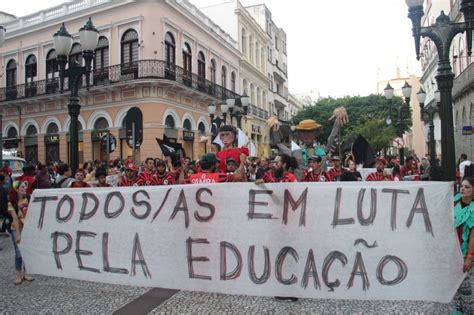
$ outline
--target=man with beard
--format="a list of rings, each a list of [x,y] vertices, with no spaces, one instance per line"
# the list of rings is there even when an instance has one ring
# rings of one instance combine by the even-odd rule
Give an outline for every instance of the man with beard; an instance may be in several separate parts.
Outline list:
[[[138,186],[137,181],[138,183],[137,173],[138,169],[136,165],[131,161],[126,161],[125,164],[125,174],[123,175],[119,184],[119,186],[124,187],[134,186]]]
[[[219,138],[223,144],[222,150],[216,153],[217,159],[221,160],[219,168],[222,173],[226,173],[226,162],[228,158],[233,158],[239,165],[241,161],[241,154],[244,154],[245,156],[249,156],[249,150],[245,147],[238,148],[235,146],[237,137],[237,129],[230,125],[225,125],[220,127],[218,135]]]
[[[150,157],[147,157],[145,161],[144,171],[139,174],[138,179],[138,183],[137,181],[138,186],[150,186],[157,185],[157,179],[156,174],[154,170],[154,159]]]
[[[376,172],[371,173],[366,177],[366,181],[393,181],[393,176],[384,171],[386,163],[386,162],[384,158],[380,157],[378,158],[377,158],[375,166],[376,166]]]
[[[240,163],[238,168],[234,174],[228,174],[224,173],[219,170],[219,161],[214,153],[207,153],[201,158],[200,163],[201,171],[191,175],[186,179],[184,175],[188,170],[183,168],[180,173],[179,182],[181,184],[198,184],[213,183],[232,182],[236,182],[241,181],[244,175],[244,166],[246,158],[246,155],[242,153],[239,159]]]
[[[292,172],[297,169],[298,163],[295,157],[292,157],[286,154],[279,154],[275,159],[275,164],[273,174],[272,176],[265,174],[263,178],[255,181],[256,184],[268,183],[273,182],[277,183],[286,182],[297,182],[297,178]]]
[[[268,157],[262,156],[259,161],[258,166],[256,172],[256,179],[260,179],[263,178],[264,174],[271,169],[270,166],[270,161]]]
[[[166,168],[166,162],[160,159],[156,159],[158,160],[155,160],[156,172],[156,185],[174,185],[175,183],[175,176],[171,171],[167,171]]]
[[[316,156],[311,156],[308,161],[308,168],[304,171],[302,179],[302,182],[325,182],[327,181],[327,177],[326,173],[322,170],[322,159],[320,156],[314,155]]]
[[[334,164],[334,165],[327,173],[328,181],[339,181],[340,177],[344,171],[348,171],[342,167],[340,158],[336,155],[337,156],[333,156],[331,159]]]

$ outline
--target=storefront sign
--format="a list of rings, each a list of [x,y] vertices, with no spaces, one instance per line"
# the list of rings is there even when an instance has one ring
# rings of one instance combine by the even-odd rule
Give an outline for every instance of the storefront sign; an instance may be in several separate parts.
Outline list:
[[[292,183],[257,185],[250,183],[210,184],[204,180],[202,184],[98,189],[61,189],[35,190],[31,199],[20,246],[24,263],[29,273],[107,283],[236,294],[334,299],[371,300],[422,300],[449,303],[466,274],[462,272],[463,260],[454,226],[451,182],[364,182],[357,185],[343,182],[325,183]]]
[[[471,135],[473,134],[473,130],[472,126],[464,126],[462,132],[463,135]]]
[[[59,135],[55,134],[57,135],[45,135],[44,138],[44,143],[47,144],[58,144],[59,142]]]
[[[194,141],[194,132],[188,131],[183,131],[183,140],[188,141]]]

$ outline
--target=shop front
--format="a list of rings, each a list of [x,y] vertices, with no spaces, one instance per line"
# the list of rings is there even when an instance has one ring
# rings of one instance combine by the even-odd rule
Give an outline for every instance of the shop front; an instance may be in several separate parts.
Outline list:
[[[24,138],[25,152],[25,159],[28,164],[37,164],[38,162],[38,138],[37,133],[38,133],[37,129],[34,125],[30,125],[26,130],[26,134]]]
[[[60,143],[59,129],[56,123],[53,122],[48,125],[46,134],[44,137],[45,150],[46,160],[46,164],[57,162],[60,160]]]

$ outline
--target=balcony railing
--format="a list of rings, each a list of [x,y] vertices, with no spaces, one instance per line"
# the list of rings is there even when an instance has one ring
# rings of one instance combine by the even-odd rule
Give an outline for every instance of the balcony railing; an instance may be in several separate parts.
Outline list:
[[[175,65],[169,64],[167,62],[158,60],[143,60],[130,63],[117,65],[99,69],[95,69],[90,73],[92,86],[103,86],[138,80],[148,80],[159,79],[172,81],[220,100],[230,98],[238,98],[238,94],[195,74]],[[0,102],[22,99],[51,94],[55,94],[59,92],[59,78],[50,79],[37,81],[4,88],[0,88]],[[69,91],[68,78],[64,79],[64,90]],[[86,87],[85,75],[82,84],[82,88]]]
[[[269,114],[268,111],[262,109],[257,107],[257,106],[250,104],[249,106],[248,113],[260,118],[265,119],[265,120],[269,118]]]

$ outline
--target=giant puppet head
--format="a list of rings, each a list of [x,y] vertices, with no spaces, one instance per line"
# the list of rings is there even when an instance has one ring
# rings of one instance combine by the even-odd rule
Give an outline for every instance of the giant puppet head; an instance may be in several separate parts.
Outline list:
[[[297,130],[298,138],[301,142],[303,142],[306,148],[312,148],[316,139],[319,136],[321,125],[310,119],[308,119],[300,122],[295,128]]]

